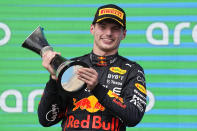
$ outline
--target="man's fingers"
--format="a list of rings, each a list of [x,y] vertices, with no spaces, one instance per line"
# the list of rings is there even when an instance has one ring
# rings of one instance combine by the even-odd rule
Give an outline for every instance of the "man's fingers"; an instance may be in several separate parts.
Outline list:
[[[87,84],[88,84],[88,80],[81,76],[78,76],[78,79],[86,83]]]
[[[95,79],[95,76],[91,75],[93,76],[86,74],[88,73],[84,74],[86,73],[81,73],[77,75],[85,80],[91,81]]]
[[[43,61],[47,61],[45,62],[50,63],[53,58],[54,58],[56,54],[59,54],[56,52],[48,51],[44,53],[42,57]]]
[[[89,77],[89,78],[81,76],[78,76],[78,79],[83,81],[84,82],[89,86],[91,87],[96,85],[97,83],[96,79],[94,79]]]
[[[82,78],[86,80],[88,80],[89,83],[89,81],[92,82],[93,81],[94,82],[96,78],[97,81],[97,73],[91,71],[86,69],[81,69],[83,70],[78,70],[78,75]],[[87,82],[86,81],[86,83],[87,83]]]
[[[50,66],[50,65],[51,60],[55,57],[56,54],[60,54],[60,53],[49,51],[46,52],[42,55],[43,63],[42,63],[44,67],[46,67]]]
[[[51,65],[52,64],[50,64],[52,60],[55,56],[55,55],[59,54],[57,55],[62,55],[60,53],[51,51],[46,51],[42,56],[43,61],[42,62],[43,67],[47,69],[51,75],[55,76],[55,74],[54,70]]]
[[[84,74],[90,77],[92,77],[96,76],[96,78],[98,74],[97,73],[94,69],[90,68],[79,68],[78,70],[78,74]]]
[[[98,73],[96,72],[97,71],[91,68],[81,68],[77,70],[78,78],[79,79],[85,82],[89,88],[87,88],[91,90],[97,85],[98,81]]]

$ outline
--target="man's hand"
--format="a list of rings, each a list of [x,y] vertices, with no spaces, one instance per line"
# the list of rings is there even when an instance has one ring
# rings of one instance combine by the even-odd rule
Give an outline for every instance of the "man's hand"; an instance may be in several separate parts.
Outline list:
[[[55,57],[56,54],[60,54],[59,55],[61,54],[56,52],[50,51],[46,51],[48,52],[45,52],[42,56],[43,61],[42,62],[43,67],[46,68],[51,75],[51,78],[55,80],[57,80],[57,78],[54,70],[50,64],[51,60]]]
[[[79,81],[80,80],[81,80],[87,84],[87,88],[90,90],[93,90],[94,88],[98,83],[98,74],[95,69],[91,68],[79,68],[77,71]]]

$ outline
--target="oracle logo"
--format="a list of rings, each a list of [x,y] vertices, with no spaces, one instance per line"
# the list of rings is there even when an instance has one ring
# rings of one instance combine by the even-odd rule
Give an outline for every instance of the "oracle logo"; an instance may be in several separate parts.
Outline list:
[[[155,22],[148,26],[147,30],[146,31],[146,37],[149,43],[153,45],[167,45],[169,44],[169,40],[170,36],[169,33],[170,31],[168,27],[165,23],[159,22]],[[190,27],[191,23],[189,22],[180,22],[182,23],[178,23],[175,27],[173,34],[173,44],[176,45],[180,45],[181,43],[181,31],[183,31],[185,29],[190,29]],[[160,40],[154,38],[153,35],[153,31],[157,29],[160,29],[162,32],[162,39],[158,39]],[[197,25],[195,25],[192,30],[192,38],[195,43],[197,43]]]
[[[1,94],[0,99],[0,107],[3,111],[8,112],[23,112],[23,103],[24,99],[23,96],[20,91],[13,89],[8,89],[10,90],[6,90]],[[34,112],[34,107],[35,97],[43,94],[43,89],[38,89],[31,91],[28,96],[27,103],[27,112]],[[10,96],[14,96],[15,98],[16,103],[15,107],[9,107],[6,102],[6,99]]]

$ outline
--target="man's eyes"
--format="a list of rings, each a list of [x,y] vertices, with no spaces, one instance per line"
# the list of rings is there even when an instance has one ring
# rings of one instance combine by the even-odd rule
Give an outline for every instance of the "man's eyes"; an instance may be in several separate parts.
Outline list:
[[[120,30],[120,27],[113,27],[113,30]]]
[[[115,27],[110,28],[113,30],[120,30],[120,27],[119,26],[115,26]],[[102,29],[105,29],[107,27],[104,25],[100,25],[101,30]]]
[[[103,25],[99,26],[103,29],[105,28],[105,25]]]

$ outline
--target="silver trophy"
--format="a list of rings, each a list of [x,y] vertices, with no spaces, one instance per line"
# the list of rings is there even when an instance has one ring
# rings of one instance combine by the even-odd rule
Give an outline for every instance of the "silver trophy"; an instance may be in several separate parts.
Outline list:
[[[55,70],[57,78],[58,78],[57,82],[59,82],[64,90],[70,92],[74,92],[86,87],[86,83],[85,83],[77,78],[76,72],[77,70],[78,69],[82,67],[89,67],[86,63],[79,61],[72,61],[65,58],[59,55],[56,55],[52,60],[50,64],[51,64],[52,68]],[[27,39],[23,42],[22,47],[26,48],[36,53],[42,57],[42,53],[43,55],[45,52],[50,50],[53,51],[53,49],[48,43],[44,36],[43,30],[44,29],[39,26],[31,33],[31,35],[27,37]]]

